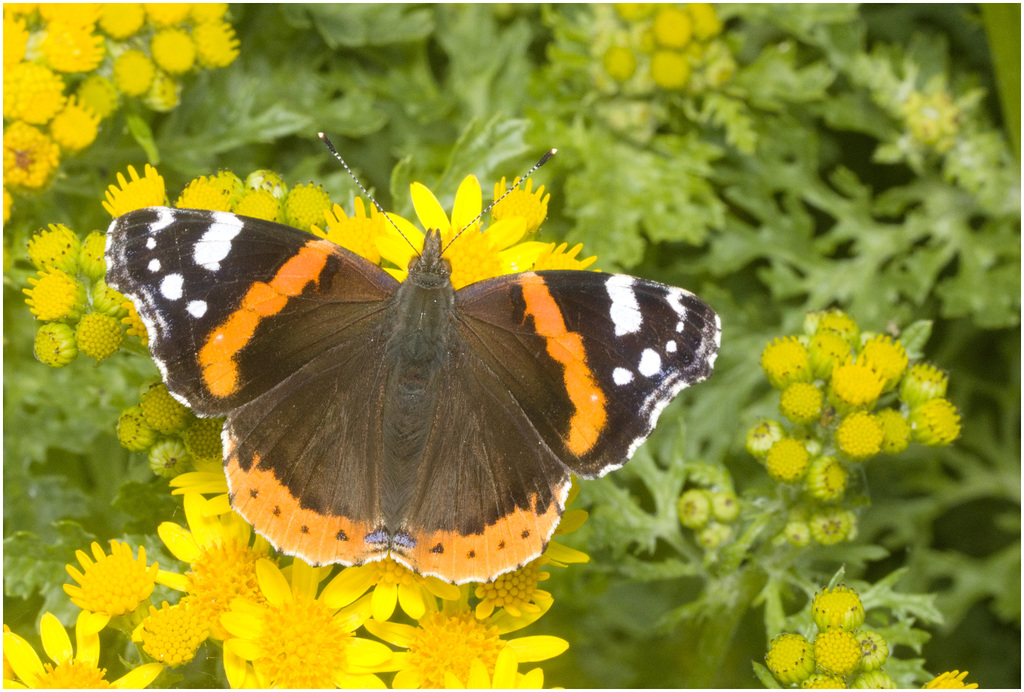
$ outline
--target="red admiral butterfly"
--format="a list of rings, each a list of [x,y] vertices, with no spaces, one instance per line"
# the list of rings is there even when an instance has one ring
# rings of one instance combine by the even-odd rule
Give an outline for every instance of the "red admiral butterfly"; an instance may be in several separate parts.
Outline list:
[[[708,305],[685,290],[629,276],[582,271],[538,271],[499,276],[454,289],[438,231],[430,230],[403,283],[355,253],[289,226],[223,212],[155,207],[129,212],[110,224],[107,243],[108,283],[132,299],[149,331],[151,352],[172,394],[200,416],[224,416],[225,467],[232,506],[279,550],[315,564],[357,564],[390,556],[413,570],[456,583],[490,580],[541,555],[559,520],[570,486],[570,473],[593,479],[621,466],[650,434],[662,409],[682,388],[709,377],[720,342],[720,319]]]

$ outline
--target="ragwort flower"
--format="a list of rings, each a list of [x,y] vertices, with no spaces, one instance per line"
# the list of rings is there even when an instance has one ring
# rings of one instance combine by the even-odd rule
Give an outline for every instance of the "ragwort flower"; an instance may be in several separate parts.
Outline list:
[[[184,591],[214,640],[223,640],[229,636],[221,622],[221,616],[229,610],[233,601],[238,598],[259,604],[264,600],[257,582],[256,563],[268,555],[270,546],[264,538],[257,536],[250,546],[252,531],[248,523],[232,512],[221,513],[197,493],[185,492],[184,505],[188,530],[172,522],[164,522],[158,528],[158,533],[171,554],[190,565],[186,575],[174,575],[172,587]]]
[[[139,177],[133,166],[128,166],[128,172],[131,180],[127,181],[121,173],[117,174],[118,186],[110,185],[106,194],[106,200],[103,204],[104,208],[115,218],[134,210],[166,204],[166,196],[164,180],[150,164],[145,165],[143,178]]]
[[[29,688],[97,688],[110,687],[125,689],[148,687],[164,668],[163,664],[154,662],[138,666],[119,679],[111,681],[105,680],[106,670],[98,667],[100,648],[99,632],[105,627],[107,620],[86,612],[80,613],[76,624],[76,648],[72,647],[70,637],[55,616],[48,612],[41,617],[40,632],[44,651],[53,662],[44,664],[29,643],[21,637],[4,629],[4,658],[22,685]],[[9,686],[5,675],[5,686]]]
[[[246,661],[251,662],[257,679],[264,686],[299,688],[350,687],[384,687],[375,673],[393,670],[392,651],[384,644],[355,636],[354,631],[369,618],[369,596],[343,609],[332,607],[317,592],[321,580],[330,573],[331,567],[314,568],[297,559],[292,563],[288,578],[271,560],[263,559],[257,562],[256,569],[262,603],[240,598],[232,602],[230,611],[222,616],[221,622],[231,636],[225,643],[224,654],[225,671],[233,687],[242,684],[247,673]]]
[[[475,661],[480,661],[488,675],[494,675],[501,651],[508,647],[515,651],[519,662],[539,662],[561,654],[568,648],[568,642],[557,637],[541,635],[505,640],[500,636],[526,626],[540,617],[550,607],[551,602],[541,605],[539,613],[516,619],[504,611],[486,620],[480,620],[461,602],[456,605],[446,604],[445,610],[428,612],[415,627],[399,623],[368,620],[364,625],[372,634],[396,646],[407,649],[404,653],[395,655],[395,666],[399,669],[392,684],[393,688],[442,688],[449,674],[460,682],[468,681]]]
[[[390,619],[398,604],[411,619],[421,619],[427,611],[427,604],[435,597],[447,600],[457,600],[461,597],[459,588],[432,576],[420,576],[389,557],[383,560],[346,568],[325,589],[322,597],[331,607],[338,608],[352,604],[372,587],[371,610],[374,619],[382,621]]]
[[[60,147],[47,135],[40,130],[22,121],[17,121],[5,128],[3,135],[3,177],[5,189],[9,187],[13,189],[40,189],[48,182],[58,166],[60,158]]]
[[[67,571],[78,584],[65,584],[64,589],[74,603],[84,610],[109,617],[132,612],[150,596],[157,582],[173,587],[174,575],[160,571],[157,564],[147,565],[144,547],[140,546],[138,558],[134,557],[128,544],[111,540],[111,552],[108,556],[97,542],[92,543],[92,558],[81,550],[75,552],[83,571],[71,565],[66,566]]]

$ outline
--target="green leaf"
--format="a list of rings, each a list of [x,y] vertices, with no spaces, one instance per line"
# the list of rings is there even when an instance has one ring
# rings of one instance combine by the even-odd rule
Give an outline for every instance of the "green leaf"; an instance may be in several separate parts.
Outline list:
[[[76,550],[88,551],[90,543],[96,539],[76,522],[63,521],[52,524],[57,540],[45,541],[35,534],[27,532],[17,532],[4,539],[4,587],[6,596],[26,599],[38,593],[43,597],[43,612],[53,612],[65,625],[73,621],[79,610],[69,600],[63,589],[63,583],[74,583],[65,569],[68,564],[81,568],[75,555]]]

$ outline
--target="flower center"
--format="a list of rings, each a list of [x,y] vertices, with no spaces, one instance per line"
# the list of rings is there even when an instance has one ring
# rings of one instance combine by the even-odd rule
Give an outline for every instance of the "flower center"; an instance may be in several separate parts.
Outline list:
[[[517,570],[501,575],[491,583],[481,584],[481,597],[492,601],[496,607],[509,607],[519,610],[526,604],[530,603],[534,595],[539,580],[536,560]]]
[[[446,252],[445,256],[450,260],[452,269],[451,280],[456,289],[484,279],[491,278],[504,273],[499,258],[498,253],[487,240],[486,233],[480,233],[471,228],[462,233]]]
[[[141,637],[144,650],[155,659],[170,666],[177,666],[192,660],[196,651],[208,634],[208,630],[198,609],[192,606],[191,599],[187,598],[172,608],[165,601],[160,611],[151,606],[151,613],[143,626]]]
[[[263,634],[256,643],[266,654],[256,662],[274,686],[282,688],[315,688],[334,687],[336,678],[347,673],[347,647],[352,635],[345,631],[332,618],[331,613],[321,602],[301,596],[280,607],[269,607],[264,620]]]
[[[50,664],[44,664],[44,672],[37,677],[34,687],[48,689],[71,689],[75,688],[98,689],[110,689],[110,684],[103,677],[106,671],[91,664],[73,660],[69,660],[59,664],[55,668]]]
[[[467,681],[473,660],[480,659],[489,675],[493,675],[498,654],[506,644],[500,639],[497,628],[477,620],[470,611],[449,617],[439,613],[433,613],[421,623],[409,646],[409,665],[419,672],[421,688],[443,688],[445,684],[445,673],[450,672],[461,681]]]
[[[201,621],[210,628],[210,636],[223,641],[228,635],[220,623],[220,616],[229,610],[232,599],[241,598],[258,603],[266,603],[260,590],[255,570],[256,560],[266,556],[253,550],[248,546],[232,539],[206,549],[193,565],[188,575],[190,579],[189,593],[193,604],[198,609]]]
[[[125,544],[112,543],[111,555],[104,555],[85,570],[81,580],[79,593],[75,594],[81,607],[89,611],[118,615],[135,610],[141,601],[145,600],[152,592],[157,571],[155,562],[152,569],[147,569],[144,553],[140,550],[140,559],[133,559],[131,548]]]
[[[376,568],[376,583],[383,584],[405,585],[407,586],[415,584],[415,574],[405,567],[389,557],[383,560],[372,563]]]

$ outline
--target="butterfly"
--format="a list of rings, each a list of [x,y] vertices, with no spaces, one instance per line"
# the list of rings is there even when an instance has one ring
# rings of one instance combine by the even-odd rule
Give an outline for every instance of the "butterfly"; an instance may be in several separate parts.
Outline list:
[[[662,410],[682,389],[710,376],[720,342],[721,322],[710,306],[686,290],[626,275],[566,270],[536,271],[497,276],[455,289],[438,229],[429,230],[402,283],[375,264],[326,240],[278,223],[217,211],[150,207],[118,216],[107,230],[107,283],[132,299],[148,331],[151,353],[172,395],[200,416],[224,416],[224,464],[232,507],[280,551],[312,563],[353,565],[390,557],[414,571],[455,583],[488,581],[541,555],[560,520],[573,475],[593,479],[621,466],[651,433]]]

